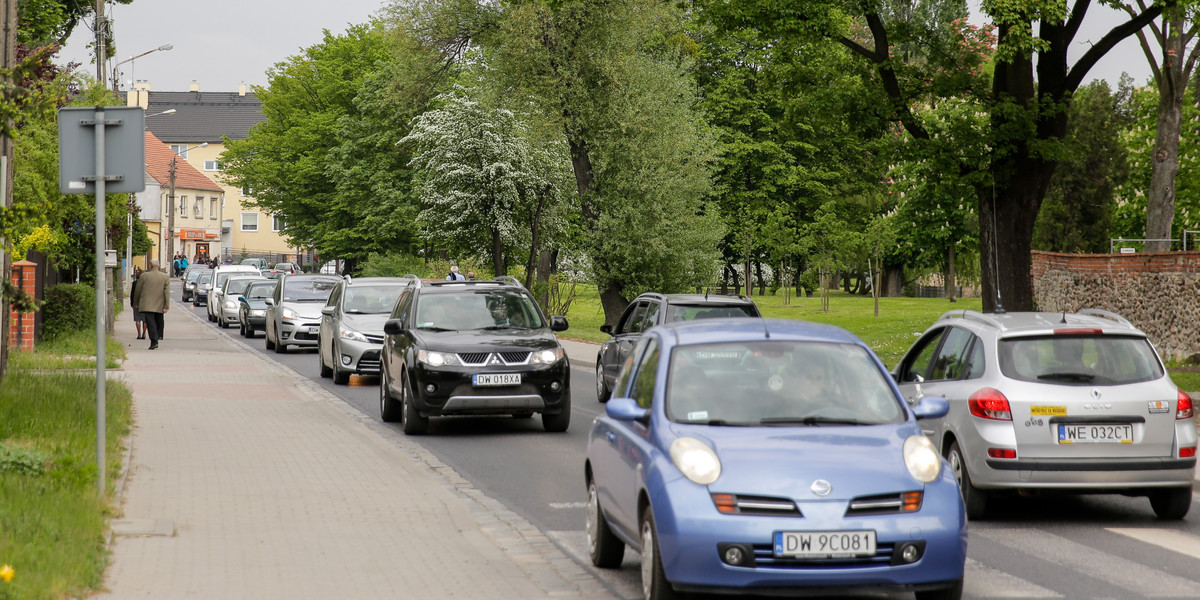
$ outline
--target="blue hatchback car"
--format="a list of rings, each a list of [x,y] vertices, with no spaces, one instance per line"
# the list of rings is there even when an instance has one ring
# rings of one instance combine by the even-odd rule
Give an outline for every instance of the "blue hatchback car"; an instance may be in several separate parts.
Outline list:
[[[594,421],[589,436],[586,465],[588,550],[596,567],[618,568],[626,545],[640,552],[643,595],[648,600],[666,600],[681,592],[768,594],[847,592],[863,589],[914,592],[919,600],[960,599],[967,546],[967,520],[954,476],[916,421],[946,415],[946,400],[927,396],[911,406],[904,401],[885,367],[861,340],[840,328],[796,321],[749,319],[721,319],[657,326],[647,332],[621,370],[605,413]]]

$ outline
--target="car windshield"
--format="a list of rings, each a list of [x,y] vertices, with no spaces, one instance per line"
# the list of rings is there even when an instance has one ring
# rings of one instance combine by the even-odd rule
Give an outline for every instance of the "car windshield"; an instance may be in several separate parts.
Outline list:
[[[225,292],[230,297],[234,297],[241,294],[254,280],[250,279],[239,279],[235,278],[227,281]]]
[[[425,329],[460,330],[491,329],[519,329],[540,328],[545,326],[541,314],[532,298],[525,293],[509,289],[475,289],[455,293],[427,294],[421,296],[417,309],[417,327]]]
[[[338,279],[317,279],[287,280],[283,292],[283,301],[296,302],[325,302],[339,280]]]
[[[739,426],[790,426],[873,425],[903,421],[907,416],[887,380],[887,374],[881,371],[865,349],[856,345],[819,342],[778,341],[699,344],[680,346],[673,350],[666,399],[667,416],[677,422]]]
[[[1148,340],[1140,336],[1097,335],[1060,335],[1003,339],[999,342],[998,355],[1001,371],[1006,376],[1016,380],[1071,385],[1116,385],[1156,380],[1164,375],[1161,364]]]
[[[718,305],[668,305],[667,322],[691,321],[699,319],[718,318],[754,317],[760,316],[755,307],[750,304]]]
[[[212,276],[211,272],[207,272],[200,275],[197,280],[198,283],[207,283],[211,281]]]
[[[188,281],[193,281],[198,279],[204,272],[203,270],[194,270],[188,272],[186,276]]]
[[[377,285],[357,285],[349,287],[346,291],[344,298],[344,309],[346,313],[365,314],[373,314],[390,313],[394,307],[396,300],[408,283],[403,284]]]
[[[264,299],[273,296],[274,291],[277,283],[273,281],[253,281],[248,287],[243,295],[248,299]]]

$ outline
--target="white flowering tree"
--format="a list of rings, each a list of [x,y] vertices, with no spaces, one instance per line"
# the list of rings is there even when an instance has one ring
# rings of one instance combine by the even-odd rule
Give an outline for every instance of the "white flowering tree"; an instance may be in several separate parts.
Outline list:
[[[427,239],[436,246],[467,255],[490,255],[496,275],[506,274],[508,265],[528,248],[528,257],[537,256],[538,242],[550,214],[559,203],[564,178],[569,176],[570,165],[564,144],[538,141],[519,116],[510,109],[490,106],[464,87],[456,86],[453,90],[438,97],[435,104],[440,106],[413,119],[411,131],[400,143],[413,145],[414,157],[411,164],[418,169],[418,189],[423,208],[420,215]]]

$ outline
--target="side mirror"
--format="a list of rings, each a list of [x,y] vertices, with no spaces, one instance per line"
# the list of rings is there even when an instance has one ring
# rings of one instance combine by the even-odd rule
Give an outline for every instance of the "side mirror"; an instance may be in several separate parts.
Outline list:
[[[335,314],[336,310],[336,306],[326,306],[321,309],[321,313],[324,315],[329,315],[331,316]]]
[[[553,331],[558,332],[567,330],[569,326],[567,319],[562,316],[550,316],[550,329]]]
[[[264,301],[267,306],[274,306],[274,302],[273,298],[265,298]]]
[[[605,406],[606,414],[613,419],[624,421],[643,421],[648,419],[650,413],[649,409],[643,408],[637,404],[637,402],[631,398],[615,398],[609,400]]]
[[[915,404],[911,406],[913,412],[918,420],[938,418],[944,417],[948,413],[949,407],[948,401],[944,397],[938,396],[923,396]]]
[[[243,296],[239,296],[237,299],[239,303],[242,303],[247,301],[245,297]]]
[[[600,326],[600,331],[607,334],[612,335],[613,333],[613,329],[611,325],[605,324]]]
[[[400,319],[388,319],[384,324],[384,333],[391,335],[396,335],[402,333],[403,329],[402,322]]]

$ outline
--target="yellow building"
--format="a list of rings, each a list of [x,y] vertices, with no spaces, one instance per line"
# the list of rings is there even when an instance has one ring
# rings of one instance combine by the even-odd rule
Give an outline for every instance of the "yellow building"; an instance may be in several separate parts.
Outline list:
[[[245,257],[265,258],[269,262],[304,262],[297,252],[280,233],[282,220],[268,213],[242,203],[249,198],[245,190],[231,185],[223,179],[219,157],[225,151],[224,138],[243,140],[252,126],[266,118],[261,111],[261,102],[243,86],[236,92],[201,92],[195,83],[189,92],[152,92],[146,84],[138,84],[138,89],[125,94],[128,106],[139,105],[146,109],[146,128],[196,170],[218,184],[222,191],[222,202],[214,208],[205,204],[202,217],[197,222],[193,209],[186,217],[176,214],[176,228],[206,228],[216,220],[218,239],[208,242],[210,255],[222,261],[238,262]],[[182,243],[193,251],[195,247],[177,231],[176,244]],[[211,202],[211,196],[204,196],[206,202]]]

